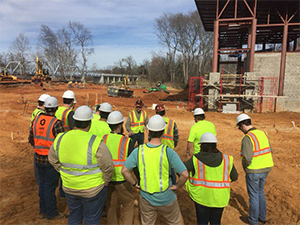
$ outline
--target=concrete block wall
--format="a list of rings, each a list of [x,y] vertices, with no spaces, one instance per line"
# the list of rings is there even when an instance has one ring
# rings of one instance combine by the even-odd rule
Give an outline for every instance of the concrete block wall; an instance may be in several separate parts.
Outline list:
[[[277,103],[277,111],[289,111],[300,112],[300,86],[299,82],[300,78],[300,52],[288,52],[286,56],[285,75],[284,85],[283,92],[284,97],[278,98]],[[253,73],[256,74],[257,79],[260,77],[278,77],[278,81],[279,83],[280,68],[281,52],[274,52],[268,53],[255,53],[254,66],[254,72],[250,74],[253,78]],[[265,89],[266,90],[270,89],[266,84]]]

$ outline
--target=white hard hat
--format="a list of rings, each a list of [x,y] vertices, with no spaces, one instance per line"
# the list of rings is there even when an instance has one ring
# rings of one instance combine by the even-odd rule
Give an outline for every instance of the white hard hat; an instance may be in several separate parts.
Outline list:
[[[148,125],[147,123],[147,128],[151,131],[161,131],[165,129],[166,125],[165,120],[159,115],[156,115],[152,116],[149,120]]]
[[[74,102],[74,104],[77,103],[75,96],[74,98],[73,104]]]
[[[236,121],[236,125],[239,125],[237,124],[245,120],[252,119],[246,114],[241,114],[237,116]]]
[[[87,106],[80,106],[75,112],[73,116],[74,119],[78,121],[88,121],[92,119],[93,117],[93,113],[91,109]]]
[[[110,124],[118,124],[124,121],[125,120],[121,113],[122,112],[116,111],[114,111],[110,113],[107,119],[107,123]]]
[[[216,136],[212,133],[204,133],[201,137],[199,144],[200,143],[216,143],[218,142]]]
[[[58,103],[57,99],[55,97],[51,97],[51,96],[47,98],[44,103],[44,107],[47,108],[54,108],[59,106]]]
[[[71,99],[75,99],[75,95],[73,91],[69,90],[68,90],[66,91],[65,91],[62,97],[64,98]]]
[[[105,102],[101,104],[99,110],[99,111],[106,112],[112,112],[112,107],[109,103]]]
[[[38,101],[46,102],[44,101],[49,97],[51,96],[48,94],[43,94],[39,97]]]
[[[194,117],[196,115],[200,115],[204,114],[204,113],[203,109],[199,108],[196,108],[194,111]]]

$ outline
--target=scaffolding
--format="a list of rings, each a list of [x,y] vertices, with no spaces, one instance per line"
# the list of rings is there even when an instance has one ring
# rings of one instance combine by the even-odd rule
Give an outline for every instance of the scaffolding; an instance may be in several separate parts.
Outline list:
[[[262,77],[258,80],[247,79],[247,76],[240,74],[221,74],[219,80],[214,82],[207,80],[203,77],[190,77],[189,82],[189,90],[188,109],[192,110],[197,107],[203,108],[205,110],[209,110],[222,112],[253,111],[259,112],[268,111],[276,111],[276,107],[278,83],[278,78],[274,77]]]

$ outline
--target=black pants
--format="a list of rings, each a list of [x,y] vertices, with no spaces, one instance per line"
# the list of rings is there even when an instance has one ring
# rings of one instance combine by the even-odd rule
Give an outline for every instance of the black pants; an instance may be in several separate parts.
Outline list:
[[[197,224],[200,225],[208,225],[206,224],[210,223],[210,225],[217,225],[221,224],[221,220],[222,214],[224,208],[217,208],[207,207],[194,202],[195,204],[197,219]]]
[[[131,136],[130,137],[132,140],[134,146],[137,141],[138,143],[138,145],[144,144],[144,133],[139,133],[141,132],[134,134]]]

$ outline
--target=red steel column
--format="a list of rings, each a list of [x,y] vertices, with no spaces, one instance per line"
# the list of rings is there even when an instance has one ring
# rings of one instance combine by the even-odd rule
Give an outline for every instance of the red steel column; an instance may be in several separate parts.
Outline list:
[[[288,25],[289,24],[285,23],[283,33],[282,47],[281,58],[280,70],[279,81],[279,87],[278,94],[279,96],[283,96],[283,94],[284,79],[285,71],[286,57],[287,43],[288,29]]]
[[[253,19],[252,21],[251,34],[251,42],[250,57],[249,68],[249,72],[253,72],[254,66],[254,57],[255,51],[256,35],[256,31],[257,19]]]
[[[215,20],[214,23],[214,37],[213,54],[213,59],[212,68],[212,72],[217,72],[218,64],[218,56],[219,40],[219,20]]]

